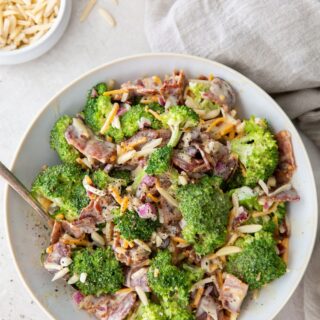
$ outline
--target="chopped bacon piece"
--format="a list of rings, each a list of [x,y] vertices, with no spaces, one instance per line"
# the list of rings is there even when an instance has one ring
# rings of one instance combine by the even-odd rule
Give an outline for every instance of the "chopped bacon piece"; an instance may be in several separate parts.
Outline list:
[[[184,104],[184,93],[188,82],[183,71],[179,71],[174,71],[172,75],[168,79],[164,80],[162,87],[160,89],[160,93],[163,99],[166,101],[170,98],[174,98],[175,102],[174,104],[180,104],[178,105]]]
[[[142,138],[147,138],[144,143],[139,144],[136,149],[139,150],[143,145],[151,140],[162,138],[162,141],[160,146],[163,146],[167,144],[170,138],[171,134],[170,130],[162,129],[157,130],[149,129],[145,129],[137,132],[135,135],[123,142],[124,147],[128,146],[133,145],[137,142],[141,141]]]
[[[243,206],[239,207],[238,213],[233,220],[232,225],[233,229],[235,229],[243,223],[248,220],[250,216],[249,215],[248,211],[243,207],[241,207]]]
[[[95,220],[95,224],[103,223],[105,220],[102,214],[103,210],[108,208],[108,206],[112,201],[112,200],[111,196],[107,196],[103,197],[99,197],[95,199],[91,200],[88,206],[82,209],[81,214],[80,212],[79,220],[89,217],[93,218]]]
[[[52,247],[52,249],[51,253],[48,254],[44,263],[45,268],[50,272],[55,272],[58,270],[52,270],[50,267],[51,264],[55,264],[59,265],[60,263],[61,258],[66,257],[70,257],[71,255],[71,247],[68,245],[64,244],[60,242],[56,242]]]
[[[92,131],[83,124],[82,120],[73,118],[73,122],[67,129],[65,133],[65,137],[68,143],[74,147],[80,152],[87,157],[94,159],[104,164],[109,163],[114,163],[116,159],[116,147],[114,144],[107,141],[99,140],[92,132]]]
[[[220,299],[224,308],[228,310],[233,313],[239,313],[241,305],[247,293],[248,289],[248,285],[243,282],[236,277],[230,274],[226,274],[225,278],[220,295]]]
[[[288,183],[291,179],[296,169],[296,166],[291,139],[291,136],[289,132],[285,130],[278,132],[275,136],[278,144],[279,156],[279,163],[277,168],[275,172],[275,176],[279,184],[283,184]]]
[[[172,160],[173,164],[178,167],[184,171],[188,173],[203,173],[209,171],[210,169],[203,159],[200,159],[194,158],[188,155],[184,152],[179,152],[179,150],[174,150]]]
[[[84,233],[91,233],[96,229],[95,224],[95,220],[91,217],[87,217],[82,219],[76,220],[72,222],[64,221],[60,222],[62,223],[63,230],[70,235],[76,238],[80,238]]]
[[[54,224],[51,232],[50,239],[50,244],[54,244],[58,242],[59,240],[59,239],[63,233],[63,231],[62,227],[61,222],[57,221],[54,221]]]
[[[175,208],[174,208],[162,197],[160,197],[159,216],[160,214],[163,220],[164,221],[160,221],[165,225],[174,224],[180,221],[182,217],[182,216],[179,210]]]
[[[196,319],[198,320],[202,319],[207,320],[218,320],[220,319],[219,314],[220,307],[213,297],[209,295],[204,295],[201,300],[198,309],[197,308]]]
[[[89,296],[79,299],[79,307],[89,312],[94,314],[98,319],[103,320],[124,320],[128,315],[132,309],[136,301],[136,295],[133,291],[125,294],[103,295],[98,298],[93,296]]]
[[[145,249],[144,247],[135,245],[134,247],[125,249],[122,247],[118,247],[114,245],[113,248],[115,255],[116,259],[122,263],[128,266],[135,266],[140,264],[146,260],[147,260],[151,253],[151,252]]]
[[[297,192],[294,188],[291,188],[291,189],[284,191],[283,191],[279,193],[274,195],[275,196],[270,196],[269,198],[275,201],[279,201],[283,202],[288,201],[296,201],[300,200],[300,197]]]
[[[159,94],[159,85],[158,83],[154,81],[153,77],[149,77],[151,78],[145,78],[136,80],[132,82],[130,81],[127,82],[122,84],[121,87],[123,89],[127,89],[130,94],[130,95],[143,96],[150,96]]]

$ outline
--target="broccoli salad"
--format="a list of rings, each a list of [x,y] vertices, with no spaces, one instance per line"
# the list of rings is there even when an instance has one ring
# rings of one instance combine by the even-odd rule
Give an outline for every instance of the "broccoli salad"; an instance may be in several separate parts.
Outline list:
[[[62,278],[75,289],[73,300],[77,306],[102,320],[189,320],[193,319],[234,320],[241,314],[241,305],[245,298],[286,273],[288,262],[288,246],[290,231],[287,215],[287,203],[300,198],[290,182],[296,168],[290,133],[284,130],[276,133],[271,130],[266,119],[253,116],[247,119],[237,118],[235,90],[225,80],[211,75],[187,80],[183,71],[176,71],[162,79],[156,76],[130,81],[117,86],[114,81],[99,83],[89,90],[86,102],[81,112],[75,115],[62,115],[51,129],[50,144],[61,159],[61,164],[49,167],[45,166],[33,182],[32,193],[52,219],[51,243],[45,250],[43,265],[52,275],[52,282]]]

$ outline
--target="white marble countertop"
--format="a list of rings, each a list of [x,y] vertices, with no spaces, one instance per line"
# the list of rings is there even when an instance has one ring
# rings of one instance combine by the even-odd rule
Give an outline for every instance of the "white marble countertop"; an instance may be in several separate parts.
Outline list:
[[[48,99],[69,82],[90,69],[118,57],[150,51],[143,29],[144,0],[119,0],[119,6],[115,6],[112,0],[99,0],[98,4],[108,9],[116,18],[117,26],[113,29],[100,17],[96,9],[83,24],[79,22],[79,17],[86,0],[73,0],[73,10],[71,20],[66,32],[57,45],[48,53],[34,61],[15,66],[0,66],[0,160],[9,166],[21,139],[34,117]],[[35,320],[47,320],[46,316],[31,298],[18,277],[9,251],[4,228],[4,212],[1,212],[0,231],[0,268],[1,272],[0,283],[0,320],[30,319]],[[304,288],[303,281],[289,302],[276,319],[304,320],[303,311],[303,296]],[[0,204],[3,211],[4,183],[0,179]]]

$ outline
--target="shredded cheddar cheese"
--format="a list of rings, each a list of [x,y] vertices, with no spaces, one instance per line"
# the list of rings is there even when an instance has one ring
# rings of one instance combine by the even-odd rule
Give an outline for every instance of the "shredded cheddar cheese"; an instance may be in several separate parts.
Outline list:
[[[218,284],[220,289],[221,287],[222,289],[223,283],[223,279],[221,270],[217,270],[216,272]]]
[[[179,243],[187,244],[188,242],[184,239],[180,237],[175,237],[177,236],[173,237],[172,236],[172,240]]]
[[[48,254],[52,253],[53,249],[53,247],[51,244],[50,246],[46,248],[46,253]]]
[[[38,196],[37,199],[40,204],[45,211],[47,212],[49,208],[52,203],[50,200],[44,197]]]
[[[162,85],[162,80],[157,76],[152,76],[152,78],[153,82],[157,84],[158,85]]]
[[[212,122],[207,129],[206,132],[210,132],[213,128],[222,123],[226,120],[225,119],[224,117],[220,117],[216,119],[212,121]]]
[[[199,305],[201,298],[204,292],[204,288],[203,287],[199,287],[201,288],[198,288],[195,296],[193,302],[192,301],[191,307],[196,309]]]
[[[161,118],[159,114],[153,110],[150,109],[146,107],[145,110],[153,115],[157,120],[161,121]]]
[[[125,239],[123,239],[123,246],[122,244],[123,248],[128,249],[129,247],[129,242]]]
[[[119,105],[118,103],[114,103],[113,107],[111,111],[106,119],[106,120],[100,131],[101,134],[107,133],[106,132],[109,128],[111,124],[119,109]]]
[[[232,124],[227,124],[218,132],[222,135],[221,136],[227,135],[225,134],[231,133],[234,129],[234,125]]]
[[[105,96],[116,95],[126,93],[128,93],[128,90],[126,89],[114,89],[116,90],[107,91],[102,94]]]
[[[140,103],[147,104],[154,102],[158,102],[158,96],[154,95],[152,96],[146,97],[141,99],[140,102]]]
[[[55,216],[56,220],[63,220],[64,219],[64,215],[61,213],[60,213]]]
[[[156,203],[160,201],[161,200],[157,197],[156,197],[150,193],[147,193],[146,197],[147,195],[147,199],[148,198],[154,202],[156,202]]]
[[[123,200],[122,199],[118,190],[116,187],[111,187],[110,190],[112,195],[116,201],[117,203],[121,205]]]
[[[123,213],[127,210],[129,201],[129,198],[126,196],[122,199],[121,203],[121,207],[120,211]]]

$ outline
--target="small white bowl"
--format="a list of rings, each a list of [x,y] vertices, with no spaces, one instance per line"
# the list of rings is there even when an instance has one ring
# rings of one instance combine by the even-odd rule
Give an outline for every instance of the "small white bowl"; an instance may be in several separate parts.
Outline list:
[[[58,15],[54,23],[47,33],[38,40],[33,44],[23,47],[23,48],[10,51],[0,51],[0,65],[11,65],[23,63],[34,59],[40,56],[45,53],[49,50],[56,44],[63,34],[67,26],[70,19],[72,6],[72,0],[60,0],[60,6]]]

